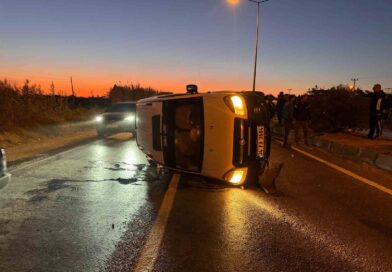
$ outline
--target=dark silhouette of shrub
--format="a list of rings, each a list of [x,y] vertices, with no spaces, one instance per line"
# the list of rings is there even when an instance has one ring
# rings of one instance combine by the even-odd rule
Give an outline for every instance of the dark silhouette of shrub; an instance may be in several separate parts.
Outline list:
[[[87,97],[67,96],[56,92],[53,82],[48,93],[44,93],[39,85],[31,84],[27,79],[22,86],[11,85],[6,79],[0,81],[0,132],[13,130],[16,128],[33,128],[38,126],[42,126],[67,122],[75,122],[89,120],[95,115],[111,104],[124,101],[136,101],[143,98],[160,94],[165,94],[164,92],[160,92],[151,88],[146,88],[139,85],[130,85],[120,86],[114,85],[108,92],[107,97]]]
[[[131,101],[136,101],[145,98],[161,94],[170,94],[167,92],[161,92],[157,90],[153,89],[149,87],[143,87],[138,84],[133,84],[120,86],[115,84],[108,92],[108,96],[112,104],[120,102]]]
[[[368,122],[368,108],[369,102],[367,98],[363,97],[359,91],[352,92],[347,86],[340,85],[329,89],[324,89],[314,88],[308,91],[310,107],[311,107],[311,114],[312,126],[318,131],[326,131],[335,132],[350,128],[367,128]]]
[[[71,107],[71,97],[55,93],[54,84],[52,84],[50,94],[44,94],[40,87],[27,81],[21,87],[12,85],[6,80],[0,80],[0,132],[13,130],[16,128],[30,128],[47,125],[75,121],[82,121],[90,119],[100,108],[108,105],[108,99],[103,97],[99,98],[83,98],[73,97],[73,105],[75,101],[76,106]]]

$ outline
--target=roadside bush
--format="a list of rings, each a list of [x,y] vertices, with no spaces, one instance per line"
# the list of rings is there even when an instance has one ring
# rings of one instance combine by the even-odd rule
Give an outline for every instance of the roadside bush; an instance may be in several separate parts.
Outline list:
[[[109,91],[106,97],[83,97],[65,96],[60,93],[56,93],[54,84],[51,85],[49,94],[45,94],[37,84],[31,84],[28,80],[21,86],[12,85],[6,80],[0,80],[0,132],[5,131],[11,131],[17,128],[30,128],[67,122],[76,122],[89,120],[104,108],[107,108],[110,104],[125,101],[136,101],[140,99],[160,94],[165,94],[164,92],[160,92],[151,88],[146,88],[139,85],[130,85],[120,86],[114,85]]]
[[[333,132],[342,131],[349,128],[367,128],[368,124],[369,106],[369,98],[363,97],[359,91],[353,92],[346,86],[341,85],[330,89],[322,89],[314,88],[308,91],[311,113],[312,125],[316,131],[326,131]]]
[[[0,131],[11,131],[17,128],[31,128],[45,125],[56,124],[73,121],[82,121],[90,119],[92,115],[96,113],[98,109],[90,103],[90,107],[83,107],[82,104],[76,104],[79,98],[55,94],[54,86],[52,83],[51,94],[44,94],[40,87],[31,83],[27,80],[22,87],[12,85],[6,80],[0,80]]]
[[[120,102],[131,101],[136,101],[145,98],[157,95],[164,94],[171,94],[167,92],[161,92],[152,88],[148,87],[143,87],[138,84],[134,85],[135,84],[129,84],[131,85],[118,86],[120,85],[115,85],[109,90],[108,95],[109,98],[112,104]]]

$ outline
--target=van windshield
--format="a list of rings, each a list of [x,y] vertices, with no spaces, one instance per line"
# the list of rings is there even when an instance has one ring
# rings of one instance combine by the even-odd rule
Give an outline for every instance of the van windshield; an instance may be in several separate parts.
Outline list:
[[[131,112],[135,112],[136,105],[132,103],[123,103],[119,104],[116,104],[110,107],[105,111],[107,112],[122,113]]]

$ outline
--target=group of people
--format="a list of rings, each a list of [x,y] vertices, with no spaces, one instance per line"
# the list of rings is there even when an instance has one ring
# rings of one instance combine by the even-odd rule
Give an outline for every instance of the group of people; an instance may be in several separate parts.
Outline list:
[[[299,142],[299,133],[301,129],[303,132],[305,145],[308,145],[308,124],[310,120],[310,107],[307,102],[309,96],[305,95],[297,97],[294,95],[286,95],[281,91],[277,99],[276,109],[279,125],[284,125],[284,139],[283,146],[288,148],[288,140],[290,131],[294,126],[295,136],[295,143],[298,144]]]
[[[295,145],[299,144],[299,133],[302,129],[304,138],[304,143],[308,146],[308,127],[311,119],[310,108],[308,101],[308,95],[298,96],[286,94],[280,92],[277,98],[276,106],[272,104],[272,99],[269,100],[269,104],[271,116],[277,115],[279,125],[284,126],[284,136],[283,147],[289,147],[288,140],[290,134],[290,130],[294,127]],[[381,124],[382,120],[386,118],[385,107],[385,93],[383,92],[380,84],[375,84],[373,88],[373,92],[362,92],[363,96],[371,98],[369,108],[369,128],[368,139],[375,139],[382,136],[382,128]]]

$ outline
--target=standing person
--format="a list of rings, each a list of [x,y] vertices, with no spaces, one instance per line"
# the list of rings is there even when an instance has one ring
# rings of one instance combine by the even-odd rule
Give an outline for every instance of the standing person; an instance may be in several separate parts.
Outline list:
[[[307,146],[308,144],[308,122],[310,119],[310,110],[309,106],[307,102],[307,96],[305,95],[306,96],[299,97],[296,102],[294,106],[294,114],[295,126],[294,124],[295,132],[295,141],[297,146],[299,143],[299,131],[302,127],[304,138],[304,142]]]
[[[368,138],[370,139],[374,139],[380,137],[382,134],[381,119],[382,121],[383,110],[385,98],[385,94],[382,90],[380,84],[375,84],[373,88],[373,93],[369,92],[364,93],[362,94],[366,97],[370,97],[371,98],[369,108],[369,131]],[[376,132],[376,136],[374,138],[374,136],[375,131]]]
[[[283,147],[288,147],[288,139],[290,131],[293,125],[294,104],[295,96],[293,95],[294,96],[289,96],[285,104],[283,109],[282,118],[285,130],[284,131],[284,138]]]
[[[267,100],[267,104],[269,115],[270,121],[275,115],[275,110],[276,112],[275,106],[273,102],[274,97],[272,96],[268,96]]]
[[[285,100],[284,93],[282,92],[280,92],[277,99],[277,103],[276,108],[277,114],[279,125],[282,125],[282,121],[283,109],[285,104]]]

